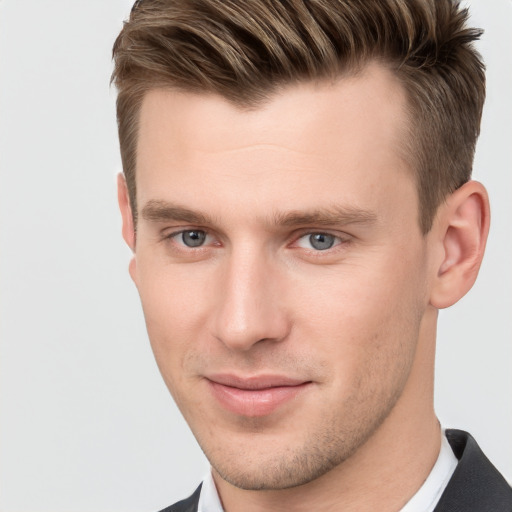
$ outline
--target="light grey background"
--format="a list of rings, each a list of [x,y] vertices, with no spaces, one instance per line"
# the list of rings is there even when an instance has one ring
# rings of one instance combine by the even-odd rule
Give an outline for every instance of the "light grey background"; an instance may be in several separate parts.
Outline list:
[[[192,491],[208,467],[161,381],[149,347],[137,294],[126,272],[130,254],[121,241],[115,190],[115,175],[120,169],[114,113],[114,92],[109,90],[110,49],[130,6],[129,0],[4,0],[0,2],[0,252],[1,273],[0,309],[0,510],[4,512],[122,512],[158,510]],[[512,481],[512,226],[512,66],[512,4],[509,0],[471,1],[474,24],[487,30],[479,47],[488,64],[488,97],[475,166],[475,176],[487,185],[492,201],[493,223],[485,262],[476,288],[461,303],[441,314],[438,348],[436,400],[439,417],[446,426],[462,427],[472,432],[499,469]]]

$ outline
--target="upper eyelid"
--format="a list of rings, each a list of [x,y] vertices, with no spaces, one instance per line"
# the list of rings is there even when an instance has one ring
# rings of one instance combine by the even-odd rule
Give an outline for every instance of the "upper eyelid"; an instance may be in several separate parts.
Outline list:
[[[333,236],[337,236],[341,237],[343,233],[336,229],[322,228],[320,229],[316,228],[310,229],[312,228],[302,228],[298,230],[295,231],[300,235],[298,236],[304,236],[310,234],[327,234]]]
[[[295,242],[297,242],[302,239],[306,237],[319,234],[324,235],[332,236],[333,238],[337,239],[341,242],[345,241],[345,239],[342,235],[338,234],[336,234],[326,231],[309,231],[295,238]],[[348,234],[347,237],[345,238],[348,238]]]
[[[345,232],[341,232],[334,229],[333,230],[327,229],[304,229],[306,230],[301,230],[295,235],[294,239],[299,240],[305,236],[317,234],[322,234],[332,236],[341,240],[345,240],[346,239],[351,238],[351,235]]]
[[[184,232],[191,231],[201,231],[206,233],[207,235],[212,233],[212,231],[204,227],[196,226],[175,226],[171,227],[167,227],[160,230],[160,235],[164,238],[169,238],[180,234]]]

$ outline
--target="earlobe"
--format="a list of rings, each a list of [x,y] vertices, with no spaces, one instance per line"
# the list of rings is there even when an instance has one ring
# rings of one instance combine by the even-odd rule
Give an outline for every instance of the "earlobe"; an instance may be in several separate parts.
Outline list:
[[[437,274],[434,279],[434,284],[431,292],[430,303],[438,309],[449,307],[462,298],[472,287],[477,277],[484,253],[489,228],[490,214],[488,195],[483,185],[475,181],[470,181],[455,191],[441,207],[435,228],[440,233],[438,238],[442,246],[441,257],[434,270]]]

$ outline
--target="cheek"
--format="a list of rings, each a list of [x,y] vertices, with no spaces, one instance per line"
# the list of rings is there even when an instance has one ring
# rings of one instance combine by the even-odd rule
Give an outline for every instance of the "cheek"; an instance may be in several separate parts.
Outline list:
[[[138,265],[138,287],[149,337],[156,361],[167,384],[171,385],[170,379],[182,379],[184,370],[183,363],[189,353],[197,349],[198,342],[201,338],[201,328],[205,323],[207,315],[207,304],[210,299],[206,291],[209,288],[202,277],[187,271],[173,269],[172,266],[159,264],[149,259],[140,258]]]
[[[336,360],[336,377],[354,381],[356,372],[367,371],[369,366],[392,365],[398,354],[404,353],[408,361],[415,349],[422,315],[425,305],[424,285],[418,274],[418,269],[412,257],[397,268],[396,259],[392,255],[377,262],[337,268],[316,279],[315,283],[303,281],[294,295],[300,297],[299,307],[302,312],[301,321],[305,339],[317,339],[319,346],[310,348],[332,355],[332,361]]]

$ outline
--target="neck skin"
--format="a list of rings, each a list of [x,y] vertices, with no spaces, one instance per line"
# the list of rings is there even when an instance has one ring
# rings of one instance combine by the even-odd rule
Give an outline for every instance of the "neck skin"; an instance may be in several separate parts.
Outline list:
[[[321,477],[307,484],[289,489],[273,491],[248,491],[237,488],[225,481],[213,469],[213,475],[225,512],[261,512],[271,510],[277,512],[329,511],[360,512],[398,512],[419,489],[431,471],[439,454],[441,443],[441,430],[434,411],[433,398],[434,365],[437,310],[430,306],[422,321],[416,354],[409,378],[399,399],[387,418],[369,439],[350,458]]]

